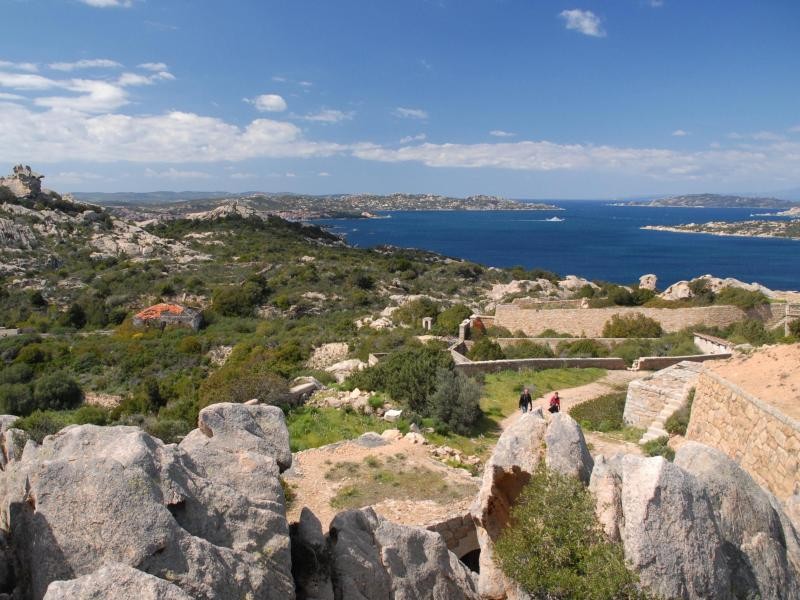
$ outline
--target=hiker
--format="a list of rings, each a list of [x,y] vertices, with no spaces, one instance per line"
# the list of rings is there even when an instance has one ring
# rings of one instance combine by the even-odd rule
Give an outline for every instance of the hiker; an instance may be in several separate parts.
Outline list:
[[[560,404],[561,404],[558,392],[556,391],[549,401],[549,406],[548,411],[553,414],[560,412]]]
[[[520,396],[519,401],[519,406],[523,414],[532,409],[532,398],[528,388],[525,388]]]

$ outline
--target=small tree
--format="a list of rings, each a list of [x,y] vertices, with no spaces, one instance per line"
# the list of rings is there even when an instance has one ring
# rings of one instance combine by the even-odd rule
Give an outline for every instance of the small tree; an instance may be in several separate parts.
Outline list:
[[[8,414],[20,416],[25,416],[31,413],[36,407],[30,387],[27,385],[19,383],[10,383],[6,384],[0,384],[0,411],[4,414]]]
[[[457,333],[461,323],[471,315],[473,311],[463,304],[456,304],[444,310],[437,316],[436,321],[435,328],[438,333],[446,335],[452,335]]]
[[[436,375],[436,388],[434,393],[429,399],[430,413],[453,432],[462,435],[468,435],[482,414],[479,404],[481,388],[475,381],[450,369],[439,368]]]
[[[34,398],[37,408],[44,410],[64,410],[77,407],[83,400],[83,393],[77,382],[70,376],[62,372],[54,372],[42,376],[36,381],[34,389]]]
[[[603,329],[603,336],[614,338],[652,338],[659,337],[664,333],[659,322],[638,312],[630,315],[613,315],[611,319],[606,323]]]

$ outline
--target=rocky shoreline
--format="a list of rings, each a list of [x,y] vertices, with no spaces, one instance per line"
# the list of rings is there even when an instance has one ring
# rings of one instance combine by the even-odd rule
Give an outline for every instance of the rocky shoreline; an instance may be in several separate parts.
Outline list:
[[[676,233],[686,233],[703,234],[728,237],[747,237],[776,238],[794,240],[800,240],[800,221],[795,221],[785,222],[761,221],[727,222],[718,221],[701,224],[690,223],[672,226],[656,225],[641,226],[641,230],[662,231]]]

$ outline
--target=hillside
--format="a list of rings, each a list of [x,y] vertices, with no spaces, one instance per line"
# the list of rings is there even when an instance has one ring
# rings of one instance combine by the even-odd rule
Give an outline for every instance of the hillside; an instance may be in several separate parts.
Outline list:
[[[693,194],[662,198],[646,201],[635,201],[623,203],[628,206],[673,207],[719,208],[775,208],[784,209],[798,206],[795,202],[768,197],[750,197],[714,194]]]

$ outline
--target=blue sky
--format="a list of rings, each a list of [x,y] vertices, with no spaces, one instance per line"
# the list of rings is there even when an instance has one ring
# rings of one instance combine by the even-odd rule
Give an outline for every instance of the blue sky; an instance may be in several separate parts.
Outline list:
[[[2,0],[5,29],[0,49],[0,163],[26,162],[47,175],[46,184],[58,190],[142,191],[162,189],[295,191],[316,193],[409,191],[462,195],[483,193],[532,198],[587,198],[669,193],[774,191],[800,186],[800,4],[795,0],[756,1],[622,0],[573,1],[541,0],[304,0],[215,2],[183,0]]]

